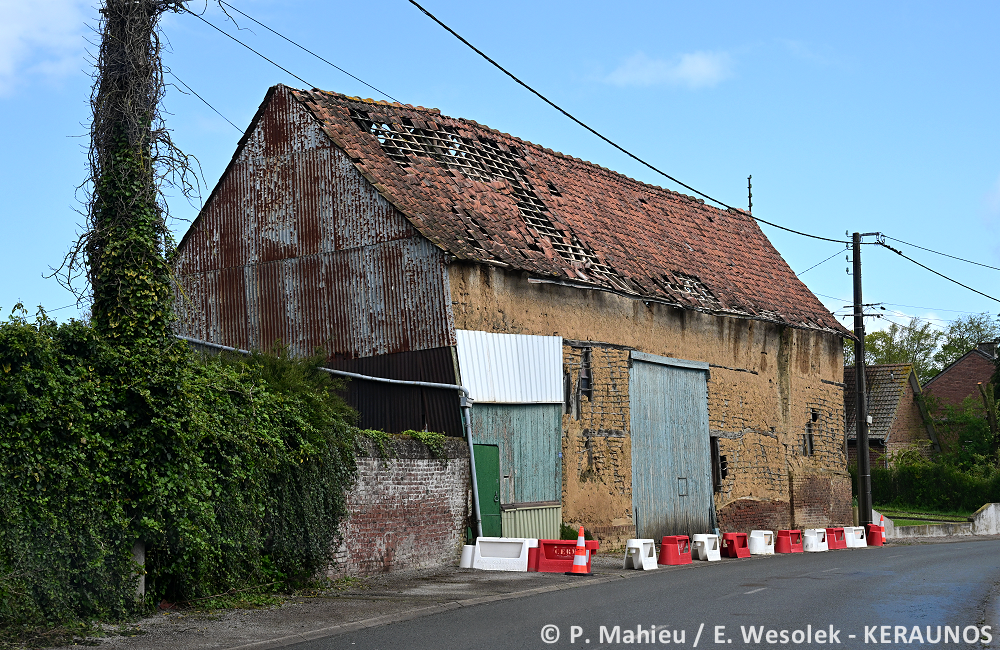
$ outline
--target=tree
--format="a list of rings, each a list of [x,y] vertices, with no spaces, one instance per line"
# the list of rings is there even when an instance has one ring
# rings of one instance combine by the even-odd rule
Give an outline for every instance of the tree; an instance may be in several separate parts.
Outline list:
[[[940,349],[933,357],[938,372],[974,348],[980,343],[990,341],[996,341],[1000,336],[1000,316],[995,317],[986,313],[974,314],[959,318],[949,324],[944,334],[944,339]]]
[[[185,10],[183,0],[104,0],[101,10],[101,22],[98,31],[101,35],[91,98],[90,176],[83,186],[88,192],[86,229],[64,260],[59,278],[84,301],[86,293],[73,287],[73,280],[84,272],[90,288],[92,325],[104,336],[126,344],[161,343],[170,339],[171,301],[171,272],[167,259],[174,246],[165,218],[167,208],[160,189],[164,181],[189,197],[196,192],[197,177],[191,173],[190,159],[174,147],[159,110],[164,88],[158,21],[164,12]]]
[[[903,327],[893,322],[888,329],[867,334],[865,338],[865,365],[912,363],[919,378],[925,378],[931,376],[937,372],[933,365],[933,357],[938,344],[944,333],[933,329],[929,323],[913,317],[908,324]],[[845,338],[845,364],[850,365],[854,364],[853,341]]]

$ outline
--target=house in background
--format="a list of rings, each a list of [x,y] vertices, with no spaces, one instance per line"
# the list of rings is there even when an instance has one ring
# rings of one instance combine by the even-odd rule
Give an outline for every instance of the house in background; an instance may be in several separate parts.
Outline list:
[[[958,407],[969,396],[979,401],[980,395],[976,384],[989,382],[996,371],[997,349],[997,341],[981,343],[945,368],[923,385],[923,391],[939,405],[947,404]]]
[[[388,378],[467,384],[473,391],[473,433],[483,505],[495,504],[503,533],[547,537],[557,519],[587,526],[605,541],[722,529],[813,527],[849,523],[851,516],[843,423],[843,328],[790,269],[751,216],[664,189],[432,109],[277,86],[270,89],[223,176],[180,244],[177,262],[179,334],[239,348],[267,348],[279,341],[300,355],[324,349],[331,367]],[[393,431],[424,428],[462,435],[455,392],[353,381],[347,393],[366,426]]]
[[[923,453],[928,454],[932,451],[941,451],[932,420],[921,397],[921,387],[912,364],[884,364],[865,366],[865,381],[867,392],[868,414],[871,419],[869,427],[869,454],[871,466],[886,467],[887,459],[894,453],[913,444],[921,446]],[[856,372],[854,366],[844,367],[844,400],[846,419],[848,458],[850,463],[857,462],[856,401]]]

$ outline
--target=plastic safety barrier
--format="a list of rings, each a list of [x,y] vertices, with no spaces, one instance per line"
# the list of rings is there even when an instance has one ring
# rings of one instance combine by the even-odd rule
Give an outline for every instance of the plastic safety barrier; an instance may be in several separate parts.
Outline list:
[[[538,539],[537,548],[529,549],[529,556],[528,571],[562,573],[572,570],[577,540],[554,540]],[[586,552],[587,572],[590,572],[592,556],[599,550],[599,542],[595,540],[586,540],[585,544]]]
[[[712,534],[694,534],[692,538],[692,558],[705,561],[717,561],[721,559],[720,541],[718,535]]]
[[[867,544],[869,546],[883,546],[885,538],[885,530],[884,526],[879,526],[872,524],[868,524],[866,532],[868,537]]]
[[[628,569],[651,570],[657,568],[657,557],[655,547],[655,543],[653,539],[627,539],[626,546],[623,569]]]
[[[657,560],[658,564],[671,565],[679,565],[690,564],[692,561],[690,540],[688,536],[684,535],[676,535],[672,536],[663,536],[659,556]]]
[[[825,529],[817,528],[819,529],[806,529],[803,534],[804,542],[804,552],[823,552],[828,551],[827,534]]]
[[[858,548],[867,546],[867,536],[864,527],[860,526],[856,526],[854,527],[845,527],[845,538],[847,548]]]
[[[775,539],[774,532],[769,530],[752,530],[749,536],[749,551],[751,555],[773,555],[775,552]]]
[[[830,528],[826,528],[828,548],[831,550],[838,550],[847,548],[845,533],[845,529],[841,527],[832,527]]]
[[[530,548],[537,548],[539,540],[531,538],[514,538],[480,537],[476,541],[472,567],[476,569],[500,571],[517,571],[526,572],[528,568],[528,557]]]
[[[748,545],[748,537],[746,533],[723,533],[723,546],[722,551],[725,556],[731,558],[746,558],[750,556]]]
[[[800,553],[804,551],[803,546],[802,531],[797,529],[792,529],[788,530],[779,530],[777,537],[775,551],[778,553]]]

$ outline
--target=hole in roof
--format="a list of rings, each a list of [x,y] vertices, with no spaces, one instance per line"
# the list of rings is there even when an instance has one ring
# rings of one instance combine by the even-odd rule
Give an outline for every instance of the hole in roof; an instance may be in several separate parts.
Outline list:
[[[561,194],[558,190],[556,186],[550,181],[548,181],[547,184],[550,193],[555,196],[561,196]]]

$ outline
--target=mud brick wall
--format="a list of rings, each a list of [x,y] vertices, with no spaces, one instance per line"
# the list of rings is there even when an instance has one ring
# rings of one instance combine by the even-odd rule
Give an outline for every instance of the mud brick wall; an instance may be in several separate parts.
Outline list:
[[[358,459],[358,477],[347,497],[348,516],[341,526],[341,537],[337,542],[334,565],[328,571],[328,577],[362,576],[399,570],[457,565],[464,540],[470,497],[468,446],[463,439],[448,438],[445,445],[448,461],[433,458],[424,444],[412,440],[398,439],[389,441],[386,457],[382,457],[375,445],[367,440]]]

